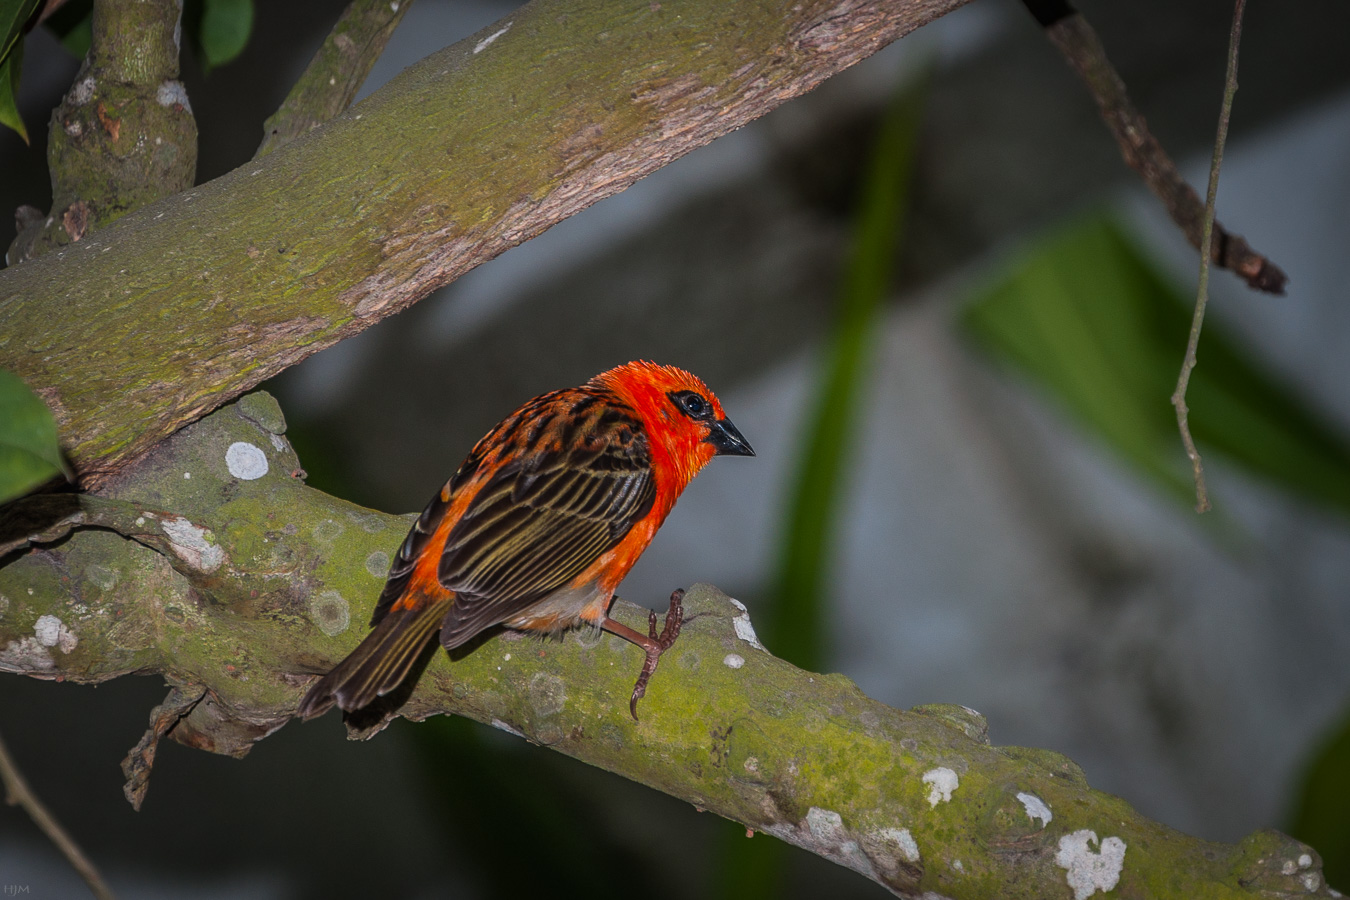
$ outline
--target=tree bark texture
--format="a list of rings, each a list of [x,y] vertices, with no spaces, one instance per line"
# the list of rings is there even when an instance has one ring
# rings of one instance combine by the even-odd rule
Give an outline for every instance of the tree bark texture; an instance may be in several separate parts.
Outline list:
[[[966,0],[805,0],[797,3],[624,0],[535,1],[485,30],[411,67],[378,93],[317,130],[208,184],[162,200],[59,252],[0,273],[0,363],[40,390],[56,414],[70,456],[86,487],[97,487],[164,437],[294,363],[404,308],[472,268],[673,160],[772,109],[914,29],[961,5]]]
[[[1201,841],[1145,819],[1122,800],[1091,789],[1077,765],[1052,751],[991,746],[983,717],[958,705],[900,711],[868,698],[844,675],[808,673],[772,656],[757,640],[745,608],[709,586],[694,586],[685,597],[686,627],[651,682],[638,724],[628,716],[627,700],[642,654],[612,635],[574,633],[561,643],[493,634],[450,657],[438,648],[401,714],[417,719],[444,712],[465,715],[655,788],[854,869],[904,897],[1085,899],[1102,890],[1122,898],[1211,898],[1329,896],[1315,851],[1276,832],[1258,832],[1234,846]],[[107,496],[47,495],[13,505],[0,533],[0,671],[90,684],[133,673],[162,675],[174,688],[125,764],[129,797],[140,802],[159,737],[238,757],[289,721],[307,684],[351,650],[362,637],[390,559],[412,519],[363,509],[306,487],[276,402],[256,392],[163,441],[132,473],[108,484]],[[639,627],[646,611],[619,601],[613,614]],[[384,723],[378,719],[354,734],[369,737]]]

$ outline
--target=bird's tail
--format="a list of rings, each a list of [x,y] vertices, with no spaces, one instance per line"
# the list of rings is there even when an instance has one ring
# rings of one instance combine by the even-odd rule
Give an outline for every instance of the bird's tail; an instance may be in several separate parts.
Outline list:
[[[408,675],[425,649],[431,636],[438,629],[451,601],[445,600],[414,609],[390,610],[354,651],[309,689],[296,713],[304,720],[320,715],[335,705],[348,712],[367,706],[377,698],[394,690]]]

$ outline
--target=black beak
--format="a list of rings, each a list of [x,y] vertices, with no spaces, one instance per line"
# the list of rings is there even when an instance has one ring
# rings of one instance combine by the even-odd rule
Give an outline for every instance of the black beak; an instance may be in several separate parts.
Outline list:
[[[721,419],[712,424],[710,433],[704,440],[714,446],[717,455],[755,456],[755,452],[731,421],[727,419]]]

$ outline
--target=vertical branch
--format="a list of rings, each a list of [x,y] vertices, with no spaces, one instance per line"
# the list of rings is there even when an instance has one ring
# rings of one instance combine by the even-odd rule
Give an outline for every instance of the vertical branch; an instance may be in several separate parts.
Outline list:
[[[4,785],[7,804],[20,806],[28,813],[35,823],[59,849],[88,885],[91,891],[98,900],[115,900],[114,895],[95,866],[86,856],[74,840],[64,829],[31,789],[19,771],[4,742],[0,738],[0,782]]]
[[[25,216],[24,227],[7,250],[9,266],[78,241],[135,209],[193,186],[197,156],[197,128],[185,89],[179,79],[180,0],[96,0],[93,7],[90,51],[73,84],[53,114],[49,133],[48,158],[53,200],[49,216]]]
[[[1213,245],[1216,198],[1220,170],[1237,82],[1236,77],[1240,39],[1245,0],[1237,0],[1230,36],[1225,87],[1211,164],[1202,233],[1201,260],[1196,303],[1185,356],[1175,391],[1171,398],[1177,417],[1180,434],[1193,468],[1197,498],[1196,511],[1203,513],[1210,508],[1204,477],[1202,461],[1189,428],[1188,416],[1189,410],[1185,399],[1190,377],[1197,360],[1197,349],[1207,301],[1208,278]]]

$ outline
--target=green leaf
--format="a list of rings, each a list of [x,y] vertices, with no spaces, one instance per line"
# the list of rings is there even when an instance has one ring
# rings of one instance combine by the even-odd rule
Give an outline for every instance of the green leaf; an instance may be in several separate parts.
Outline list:
[[[19,44],[26,25],[42,0],[0,0],[0,60],[5,59],[14,47]]]
[[[18,376],[0,369],[0,503],[19,497],[58,474],[69,475],[58,444],[56,424],[46,405]]]
[[[27,145],[31,141],[17,106],[17,97],[22,68],[24,28],[41,0],[0,0],[0,124],[10,128],[20,135]]]
[[[763,618],[765,641],[775,654],[804,668],[816,669],[823,665],[828,648],[827,574],[836,514],[856,439],[856,412],[863,397],[882,304],[891,283],[893,264],[907,207],[914,156],[927,88],[926,78],[898,93],[886,112],[868,164],[858,200],[852,250],[842,280],[835,321],[828,339],[812,412],[806,419],[801,460],[792,485],[774,587],[774,604]]]
[[[1185,348],[1190,320],[1189,301],[1150,267],[1132,243],[1105,217],[1094,217],[1045,238],[969,306],[962,323],[989,352],[1027,373],[1084,425],[1148,477],[1189,505],[1194,491],[1170,400]],[[1188,396],[1191,428],[1202,453],[1215,450],[1260,479],[1350,514],[1350,443],[1211,322],[1206,323]]]
[[[10,128],[21,136],[26,144],[31,143],[17,104],[19,80],[22,68],[23,46],[22,41],[18,41],[4,58],[0,60],[0,124]]]
[[[203,68],[207,71],[230,62],[244,50],[250,36],[254,18],[253,0],[202,0],[200,19],[196,37],[203,54]]]

